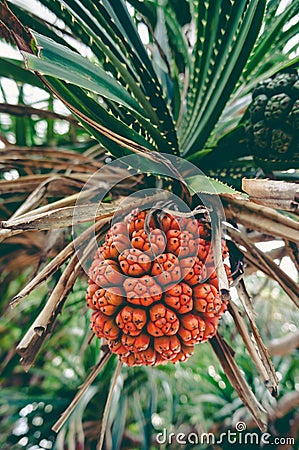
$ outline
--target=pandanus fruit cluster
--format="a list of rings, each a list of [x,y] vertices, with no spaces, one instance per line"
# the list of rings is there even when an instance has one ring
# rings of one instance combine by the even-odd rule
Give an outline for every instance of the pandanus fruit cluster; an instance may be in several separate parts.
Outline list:
[[[219,320],[228,306],[219,293],[210,223],[205,220],[192,217],[177,216],[171,213],[161,211],[157,214],[153,214],[147,210],[135,210],[123,220],[113,224],[107,234],[104,242],[97,250],[90,268],[86,299],[88,307],[92,309],[91,326],[96,336],[104,339],[112,352],[117,354],[120,360],[130,366],[143,365],[158,365],[169,361],[173,362],[184,361],[193,354],[195,344],[205,342],[216,334]],[[230,278],[230,269],[226,262],[228,258],[227,245],[222,241],[222,257],[227,274]]]

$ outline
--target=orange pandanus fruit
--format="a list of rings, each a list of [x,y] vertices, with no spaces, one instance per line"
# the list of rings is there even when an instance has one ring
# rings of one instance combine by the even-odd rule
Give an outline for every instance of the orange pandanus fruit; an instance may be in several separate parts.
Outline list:
[[[158,365],[170,361],[174,363],[187,360],[193,353],[195,344],[205,342],[216,334],[219,320],[226,309],[226,303],[220,296],[211,239],[211,229],[208,222],[196,218],[180,217],[164,212],[155,215],[148,212],[135,210],[123,220],[114,224],[107,233],[104,243],[97,251],[89,271],[89,281],[86,298],[88,307],[92,309],[91,326],[96,336],[104,339],[111,352],[117,354],[120,360],[130,366],[139,365]],[[224,241],[222,247],[222,257],[227,264],[228,249]],[[225,269],[229,280],[232,280],[229,266],[225,263]]]

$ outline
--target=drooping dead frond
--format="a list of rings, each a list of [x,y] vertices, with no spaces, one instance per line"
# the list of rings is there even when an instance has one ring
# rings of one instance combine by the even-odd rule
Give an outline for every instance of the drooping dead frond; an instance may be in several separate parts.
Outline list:
[[[91,226],[61,250],[27,285],[14,297],[10,303],[10,306],[13,307],[17,306],[30,292],[41,284],[45,281],[59,269],[68,259],[74,253],[76,248],[80,248],[83,243],[88,239],[90,239],[92,233],[96,232],[102,228],[106,221],[105,220],[96,222],[95,225]]]
[[[268,276],[278,282],[287,294],[297,307],[299,307],[299,288],[297,283],[288,275],[267,255],[263,252],[254,244],[240,232],[230,227],[229,233],[233,238],[236,243],[237,243],[248,250],[245,254],[245,259],[252,265],[258,268]]]
[[[235,361],[231,349],[218,332],[215,337],[212,339],[211,344],[222,366],[227,377],[243,402],[248,408],[262,432],[266,432],[267,428],[266,412],[262,406],[257,400],[245,379]]]
[[[293,183],[282,181],[268,180],[248,179],[244,178],[242,181],[242,189],[248,194],[251,201],[258,204],[278,209],[289,211],[298,214],[299,203],[299,188],[297,183]]]
[[[247,348],[265,384],[265,385],[273,397],[277,397],[278,382],[278,378],[268,351],[260,335],[255,319],[255,315],[251,301],[245,285],[244,280],[241,280],[236,286],[239,298],[241,300],[245,313],[250,325],[250,330],[252,333],[252,337],[249,335],[247,327],[242,328],[245,330],[243,341],[250,339],[253,345],[248,344]],[[238,321],[235,321],[236,325],[238,326]],[[234,315],[236,315],[236,311],[234,311]],[[249,349],[250,346],[251,352]]]
[[[295,242],[299,242],[299,222],[283,214],[272,208],[257,204],[243,198],[243,197],[224,194],[221,197],[225,210],[226,218],[236,223],[240,223],[246,227],[266,234]]]

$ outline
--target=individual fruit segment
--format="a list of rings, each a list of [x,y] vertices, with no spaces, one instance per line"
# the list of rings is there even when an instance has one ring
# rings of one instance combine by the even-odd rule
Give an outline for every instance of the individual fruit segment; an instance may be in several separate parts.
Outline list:
[[[179,230],[183,228],[182,222],[182,218],[180,217],[175,217],[167,213],[162,213],[158,215],[158,220],[162,230],[166,233],[170,230]]]
[[[181,350],[181,345],[180,341],[177,336],[167,337],[169,336],[165,336],[161,337],[158,337],[154,338],[154,349],[161,355],[163,359],[171,360],[174,359]]]
[[[106,289],[101,288],[89,280],[90,285],[87,290],[86,299],[87,304],[91,309],[100,311],[106,315],[111,315],[115,314],[119,306],[123,304],[124,300],[123,295],[123,291],[118,287],[113,286]]]
[[[91,327],[97,337],[104,339],[111,352],[117,354],[120,360],[130,366],[154,366],[171,362],[185,362],[193,353],[195,344],[205,342],[213,337],[217,332],[219,320],[227,308],[227,303],[222,299],[218,289],[218,282],[211,241],[211,225],[203,219],[173,215],[156,209],[152,212],[135,210],[122,221],[114,224],[107,233],[104,243],[97,251],[90,268],[86,300],[87,306],[94,311],[91,316]],[[226,258],[229,250],[223,242],[222,259]],[[230,268],[225,264],[226,275],[231,279]]]
[[[193,235],[188,231],[183,231],[170,229],[166,234],[167,242],[167,248],[168,252],[175,254],[179,258],[183,258],[187,257],[191,255],[196,255],[198,247],[198,239],[195,239]]]
[[[162,289],[155,281],[150,275],[145,275],[139,278],[126,278],[123,285],[124,289],[126,293],[126,297],[129,302],[136,305],[149,306],[153,303],[161,300],[162,296]]]
[[[197,256],[201,262],[205,264],[209,255],[211,246],[210,241],[204,240],[206,239],[199,238],[197,242]]]
[[[187,314],[181,318],[181,326],[179,330],[179,334],[183,343],[188,346],[189,345],[193,345],[199,342],[201,342],[204,336],[204,332],[206,327],[205,321],[197,314]]]
[[[132,336],[136,336],[140,334],[147,321],[146,313],[143,309],[139,308],[134,308],[130,306],[126,306],[116,315],[116,323],[119,328],[126,334],[128,334]]]
[[[218,314],[222,303],[221,298],[217,290],[213,285],[206,283],[197,285],[193,288],[194,310],[200,313],[206,317],[213,317]]]
[[[158,229],[153,230],[148,233],[143,229],[132,232],[131,242],[133,247],[138,249],[154,257],[165,251],[166,241],[164,233]]]
[[[196,221],[197,229],[196,236],[197,234],[198,238],[203,239],[207,241],[210,241],[211,239],[211,228],[210,223],[205,221],[200,221],[198,218]],[[191,231],[188,227],[187,229],[190,231]]]
[[[94,295],[99,288],[99,286],[89,279],[88,282],[89,285],[87,289],[86,296],[86,302],[88,307],[94,310],[97,310],[97,302],[95,297],[94,299]]]
[[[212,285],[218,290],[219,286],[218,285],[218,280],[216,270],[214,266],[212,265],[207,268],[207,271],[208,283]],[[233,279],[230,267],[226,264],[224,264],[224,266],[227,278],[230,285],[232,284],[233,280]]]
[[[119,257],[119,262],[122,272],[126,275],[139,277],[150,271],[151,267],[151,260],[149,256],[143,252],[137,249],[133,248],[131,249],[127,249],[122,252]]]
[[[210,229],[210,225],[206,221],[202,221],[191,217],[177,216],[173,216],[168,213],[163,213],[158,215],[158,221],[160,225],[162,230],[166,233],[170,230],[178,230],[182,232],[186,231],[192,234],[194,238],[198,238],[209,239],[211,234]]]
[[[218,317],[213,317],[205,322],[205,328],[202,340],[201,342],[203,343],[207,341],[212,338],[216,334],[219,320]]]
[[[155,228],[155,222],[153,217],[152,217],[148,220],[148,224],[144,222],[148,213],[147,211],[140,211],[136,210],[127,216],[127,217],[126,221],[128,225],[129,234],[132,235],[134,231],[137,231],[145,229],[148,225],[148,229]]]
[[[193,303],[192,294],[193,294],[192,289],[188,284],[181,282],[165,292],[164,300],[167,305],[176,310],[179,314],[184,314],[191,311],[193,307]]]
[[[205,264],[197,257],[188,257],[181,260],[180,265],[181,263],[182,275],[184,276],[184,280],[191,286],[198,284],[207,280],[207,269]]]
[[[99,287],[106,287],[116,285],[121,285],[123,278],[118,265],[116,261],[107,259],[101,260],[96,258],[93,262],[91,267],[89,271],[89,276],[91,280],[95,282]]]
[[[97,337],[104,338],[115,339],[119,336],[120,332],[119,328],[116,325],[113,318],[107,316],[99,311],[92,313],[91,320],[91,326]]]
[[[215,261],[214,253],[213,248],[213,244],[211,244],[208,254],[205,260],[205,264],[208,266],[210,265],[214,265],[219,263],[219,261]],[[223,261],[227,258],[229,253],[227,245],[225,241],[223,240],[222,239],[221,245],[222,255],[222,259]]]
[[[147,350],[150,344],[151,339],[149,335],[143,332],[137,336],[132,336],[123,334],[121,340],[123,346],[130,351],[134,352],[134,353],[143,351]]]
[[[181,278],[181,271],[178,259],[174,254],[170,253],[165,253],[158,256],[155,260],[151,271],[151,275],[155,277],[161,286],[179,282]]]
[[[106,259],[117,259],[120,253],[127,248],[128,248],[130,242],[126,235],[113,235],[103,244],[102,249],[102,256]]]
[[[148,322],[147,329],[148,333],[153,336],[157,336],[172,335],[176,334],[179,328],[179,321],[176,314],[171,310],[165,307],[162,303],[158,303],[151,307],[150,312],[150,321]]]
[[[120,357],[120,361],[124,363],[128,366],[140,366],[144,364],[144,361],[141,355],[142,354],[138,352],[138,353],[129,352],[129,354],[128,355],[124,355]]]
[[[197,219],[188,218],[184,218],[183,226],[181,227],[181,231],[185,231],[191,233],[196,239],[199,238],[207,238],[209,234],[207,228],[206,230],[205,224],[203,224]]]
[[[146,216],[146,211],[141,211],[135,210],[127,217],[128,227],[130,235],[135,231],[141,230],[144,229],[144,224]]]
[[[128,356],[130,353],[130,351],[125,347],[120,339],[114,339],[116,340],[108,339],[107,342],[109,348],[112,353],[116,353],[118,355],[122,357]]]
[[[149,347],[147,350],[135,353],[131,352],[127,355],[122,356],[120,359],[122,362],[129,366],[139,366],[143,365],[150,366],[156,366],[161,364],[165,364],[167,361],[164,360],[160,354],[155,351],[154,349]]]
[[[173,363],[178,362],[185,362],[189,357],[193,355],[194,351],[194,345],[189,345],[187,346],[183,344],[181,344],[181,349],[180,351],[172,360]]]
[[[110,316],[114,314],[118,311],[119,307],[123,302],[123,298],[121,288],[113,287],[107,290],[103,289],[99,289],[99,290],[95,292],[94,297],[96,308],[106,315]]]

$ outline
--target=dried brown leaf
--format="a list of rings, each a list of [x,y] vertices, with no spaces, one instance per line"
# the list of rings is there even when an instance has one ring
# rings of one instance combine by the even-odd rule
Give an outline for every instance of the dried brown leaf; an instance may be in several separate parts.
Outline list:
[[[64,120],[76,124],[78,123],[76,119],[72,116],[68,115],[68,116],[54,112],[54,111],[45,110],[32,107],[22,104],[17,104],[0,103],[0,113],[4,113],[23,117],[35,115],[42,117],[48,118],[52,118],[58,120]]]
[[[82,205],[75,207],[66,207],[47,212],[34,215],[26,215],[23,217],[1,222],[1,227],[9,236],[9,231],[20,230],[20,231],[37,230],[46,230],[58,228],[64,228],[70,226],[74,223],[82,223],[91,221],[100,216],[105,217],[111,216],[116,208],[109,206],[100,207],[98,212],[98,205],[92,205]],[[74,218],[76,210],[76,220]],[[3,233],[4,237],[5,233]]]
[[[27,332],[18,345],[16,350],[21,356],[21,363],[27,372],[34,362],[35,358],[45,339],[51,332],[55,323],[56,319],[62,308],[68,294],[72,288],[82,268],[81,264],[78,262],[77,255],[74,254],[51,294],[46,304]]]
[[[244,254],[245,260],[255,267],[262,271],[271,278],[277,281],[297,307],[299,307],[299,288],[298,284],[289,277],[267,254],[263,252],[254,245],[248,238],[244,237],[242,233],[232,228],[228,228],[228,232],[231,236],[236,244],[246,248],[248,250]]]
[[[105,226],[109,219],[105,219],[97,222],[86,230],[79,236],[67,245],[50,263],[45,266],[43,270],[39,273],[13,298],[10,304],[11,307],[15,307],[31,292],[38,286],[48,279],[52,274],[56,272],[75,251],[75,248],[79,248],[85,241],[89,239],[92,234],[99,231],[105,232]]]
[[[94,188],[86,190],[86,191],[67,196],[61,199],[47,204],[33,210],[29,210],[28,212],[23,212],[25,213],[16,215],[20,218],[30,217],[38,215],[47,212],[59,209],[65,207],[72,206],[76,205],[78,198],[80,198],[81,203],[83,199],[89,199],[92,193],[99,192],[100,190],[100,185],[98,188]],[[15,214],[9,219],[15,218],[16,216]],[[1,237],[1,231],[0,234]]]
[[[253,179],[242,178],[242,189],[248,194],[251,201],[255,203],[273,208],[285,210],[294,212],[298,212],[299,204],[298,202],[299,198],[299,188],[298,184],[284,181],[254,179]]]
[[[67,195],[82,188],[83,185],[91,174],[86,175],[74,173],[71,176],[53,175],[49,178],[49,174],[25,176],[23,176],[15,180],[0,180],[0,194],[21,193],[32,192],[32,190],[37,188],[41,184],[47,184],[47,191],[49,195]]]
[[[94,242],[91,240],[86,247],[79,248],[76,253],[71,258],[66,268],[62,274],[51,294],[44,307],[21,341],[18,345],[16,351],[22,356],[21,363],[25,366],[25,370],[29,370],[33,363],[37,353],[39,350],[47,335],[51,333],[57,318],[63,307],[68,295],[81,271],[82,271],[84,262],[94,251]]]
[[[212,235],[212,239],[213,251],[216,264],[216,272],[218,281],[219,289],[223,297],[228,296],[229,299],[229,284],[222,257],[222,228],[221,217],[217,213],[217,200],[215,203],[215,197],[211,196],[210,201],[214,207],[211,208],[210,215],[213,232]]]
[[[247,407],[251,413],[256,423],[262,432],[267,431],[266,412],[255,396],[241,372],[232,355],[229,347],[223,337],[217,333],[215,337],[211,339],[211,345],[223,368],[226,375],[242,401]]]
[[[29,33],[26,29],[8,7],[8,5],[4,2],[0,2],[0,12],[1,22],[7,27],[2,34],[2,31],[0,35],[10,43],[10,35],[14,38],[17,43],[18,47],[23,50],[32,53],[30,46],[30,39],[31,37]],[[7,33],[9,29],[10,34],[9,36]]]
[[[221,197],[224,205],[226,217],[235,223],[239,223],[250,229],[251,229],[270,235],[295,242],[299,242],[299,221],[293,219],[271,208],[261,205],[256,204],[239,196],[235,196],[226,194],[222,194]]]
[[[253,335],[254,345],[252,341],[245,321],[242,317],[239,321],[237,320],[242,316],[238,315],[237,308],[234,308],[233,314],[236,319],[235,323],[239,330],[241,335],[245,337],[247,344],[246,346],[260,374],[265,385],[273,397],[276,397],[278,392],[278,380],[275,369],[271,360],[268,350],[263,342],[258,329],[256,325],[254,316],[255,316],[252,305],[243,280],[241,280],[236,286],[238,294],[243,306],[250,325],[251,330]],[[239,328],[238,323],[241,325],[242,330]],[[232,303],[229,305],[232,307]]]
[[[78,205],[80,206],[59,208],[53,211],[32,215],[6,221],[2,221],[1,228],[6,231],[7,236],[12,232],[16,230],[26,231],[29,230],[40,230],[60,228],[71,226],[71,225],[93,221],[96,219],[112,217],[117,210],[120,210],[119,206],[115,203],[105,204],[101,204],[95,203],[97,204]],[[125,212],[129,212],[136,208],[145,204],[167,199],[168,197],[168,192],[163,191],[143,199],[136,199],[120,209]]]
[[[297,244],[290,241],[286,241],[285,244],[288,256],[290,257],[298,273],[299,273],[299,247]]]

